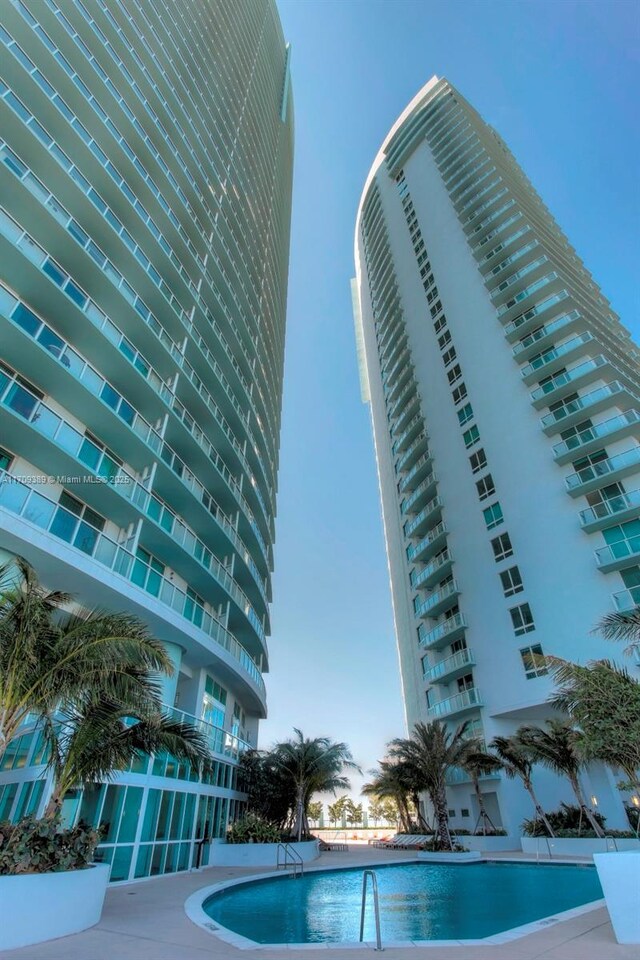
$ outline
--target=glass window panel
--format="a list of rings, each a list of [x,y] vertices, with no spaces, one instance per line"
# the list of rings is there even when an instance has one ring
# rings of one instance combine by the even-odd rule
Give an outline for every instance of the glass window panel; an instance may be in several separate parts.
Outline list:
[[[134,842],[135,836],[137,825],[141,811],[143,790],[141,787],[128,786],[120,820],[120,829],[118,835],[118,843]]]
[[[33,492],[24,510],[23,515],[26,519],[45,529],[49,528],[49,525],[55,509],[55,504],[38,494]]]
[[[101,816],[100,825],[103,830],[103,842],[110,843],[115,842],[118,830],[119,822],[124,799],[125,788],[117,785],[108,785],[104,804]]]

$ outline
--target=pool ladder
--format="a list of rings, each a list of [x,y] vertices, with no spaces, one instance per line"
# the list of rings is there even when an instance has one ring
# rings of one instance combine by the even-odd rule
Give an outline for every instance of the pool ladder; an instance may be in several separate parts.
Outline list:
[[[363,942],[365,915],[368,885],[367,882],[370,877],[371,885],[372,890],[376,932],[376,951],[382,951],[380,924],[379,900],[377,880],[377,876],[373,870],[364,870],[363,877],[361,911],[359,941]]]
[[[298,851],[288,843],[279,843],[277,848],[276,869],[278,870],[282,868],[286,870],[288,867],[292,867],[292,871],[291,875],[293,878],[302,877],[304,870],[304,862],[302,857]]]

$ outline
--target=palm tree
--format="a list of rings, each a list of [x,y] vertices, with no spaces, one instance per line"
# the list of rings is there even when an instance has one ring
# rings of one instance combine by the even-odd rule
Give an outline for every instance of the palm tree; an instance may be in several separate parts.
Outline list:
[[[57,817],[67,792],[91,783],[108,781],[119,770],[125,769],[139,754],[169,753],[179,761],[186,761],[198,767],[210,767],[211,756],[206,738],[195,726],[159,712],[155,707],[152,700],[130,704],[105,699],[94,691],[87,690],[61,713],[44,719],[44,734],[50,748],[49,768],[53,771],[53,789],[44,814],[45,819]]]
[[[363,795],[393,802],[397,808],[401,828],[404,833],[410,833],[411,829],[410,800],[411,785],[408,781],[406,765],[391,760],[384,760],[379,762],[379,769],[370,771],[371,781],[363,786],[361,791]]]
[[[350,789],[350,783],[347,777],[343,775],[343,770],[348,769],[360,772],[346,743],[331,741],[329,737],[305,738],[301,730],[294,728],[295,737],[277,744],[272,749],[272,755],[277,766],[290,781],[295,790],[295,808],[293,812],[292,832],[300,839],[303,833],[309,833],[307,811],[309,802],[315,792],[330,792],[335,794],[336,789]]]
[[[496,736],[489,745],[496,755],[506,775],[510,779],[520,778],[524,787],[529,794],[533,803],[536,815],[544,824],[549,836],[554,837],[555,835],[550,823],[535,794],[532,782],[532,772],[534,764],[530,750],[514,736],[510,737]]]
[[[471,743],[465,736],[469,723],[465,720],[452,735],[447,730],[446,726],[442,721],[436,720],[426,724],[420,722],[416,724],[410,737],[394,739],[389,746],[391,756],[402,762],[409,764],[415,772],[420,790],[424,790],[428,793],[434,809],[440,846],[445,850],[453,850],[453,845],[449,828],[446,792],[446,774],[450,768],[462,765],[472,748]]]
[[[492,830],[496,829],[486,809],[479,781],[481,775],[495,772],[502,767],[501,761],[491,754],[487,753],[481,740],[471,740],[470,745],[470,750],[461,763],[461,767],[470,777],[478,805],[479,815],[476,824],[476,832],[479,823],[482,822],[482,833],[486,836],[487,822]]]
[[[22,558],[18,557],[0,568],[0,757],[30,713],[40,717],[51,715],[60,704],[71,702],[88,689],[101,690],[106,697],[133,703],[139,699],[160,705],[159,685],[150,678],[150,674],[172,674],[173,666],[162,644],[150,636],[144,624],[135,617],[123,613],[89,612],[62,613],[62,609],[73,601],[71,595],[58,591],[48,591],[40,585],[35,570]]]
[[[596,632],[600,632],[606,639],[616,641],[631,641],[625,651],[629,656],[640,649],[640,605],[631,610],[623,612],[616,612],[608,614],[601,619],[596,628]]]
[[[597,837],[604,837],[604,832],[586,804],[579,781],[579,774],[586,764],[578,749],[579,734],[571,725],[562,720],[551,719],[546,722],[546,729],[530,726],[522,726],[516,733],[517,739],[527,747],[533,760],[540,763],[559,775],[567,778],[572,788],[581,811],[590,824]]]

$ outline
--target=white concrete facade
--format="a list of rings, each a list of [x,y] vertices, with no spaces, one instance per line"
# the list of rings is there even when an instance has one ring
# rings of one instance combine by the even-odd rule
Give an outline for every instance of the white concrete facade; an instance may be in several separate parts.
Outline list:
[[[407,724],[440,717],[455,725],[466,718],[485,741],[549,716],[550,677],[537,670],[531,650],[583,662],[623,654],[592,633],[596,622],[612,608],[625,609],[640,601],[640,353],[502,141],[448,82],[434,77],[407,107],[386,138],[367,179],[356,221],[354,302],[364,398],[370,400]],[[491,817],[512,834],[533,811],[519,784],[494,777],[483,782]],[[584,779],[588,796],[594,796],[611,829],[628,826],[612,772],[596,767]],[[450,799],[454,826],[473,828],[476,811],[469,782],[452,776]],[[537,769],[534,779],[546,809],[574,800],[563,783]]]

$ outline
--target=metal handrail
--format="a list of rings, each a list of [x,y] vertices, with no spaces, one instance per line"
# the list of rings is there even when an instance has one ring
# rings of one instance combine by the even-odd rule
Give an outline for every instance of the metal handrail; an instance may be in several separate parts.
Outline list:
[[[618,850],[616,838],[610,835],[604,837],[606,843],[606,847],[607,853],[609,850],[609,841],[612,841],[614,848],[614,852],[619,852]]]
[[[379,899],[377,881],[377,876],[373,870],[368,869],[363,872],[363,880],[361,910],[360,927],[359,942],[363,942],[367,889],[367,880],[371,877],[372,886],[376,934],[376,951],[382,951],[380,924]]]
[[[545,840],[547,847],[548,855],[551,860],[553,855],[552,856],[551,845],[550,840],[548,836],[544,835],[543,837],[538,837],[536,847],[536,862],[539,863],[540,851],[540,840],[543,839]]]
[[[289,865],[293,867],[292,877],[296,878],[303,875],[304,871],[304,862],[300,853],[288,843],[279,843],[277,847],[276,860],[276,870],[282,868],[286,870]],[[285,856],[281,860],[281,851]]]

